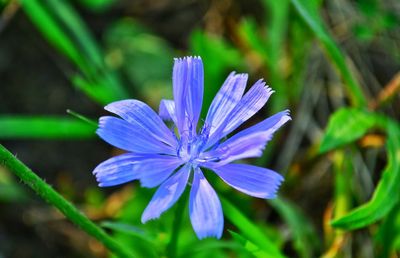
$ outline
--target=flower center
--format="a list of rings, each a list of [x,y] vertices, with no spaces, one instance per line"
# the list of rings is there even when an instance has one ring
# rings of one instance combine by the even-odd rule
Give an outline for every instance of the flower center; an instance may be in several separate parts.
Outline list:
[[[179,157],[186,162],[193,163],[191,164],[197,165],[199,161],[198,159],[204,148],[207,142],[209,133],[209,129],[205,124],[199,133],[195,135],[187,134],[182,134],[181,139],[180,138],[177,152],[177,156]]]

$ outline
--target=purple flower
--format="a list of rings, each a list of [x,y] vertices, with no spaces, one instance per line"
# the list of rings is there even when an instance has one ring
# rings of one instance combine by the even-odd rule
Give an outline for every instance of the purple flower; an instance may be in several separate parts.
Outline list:
[[[212,102],[203,125],[198,124],[202,105],[203,91],[203,65],[200,57],[187,57],[175,59],[173,71],[173,92],[174,100],[161,100],[158,115],[146,104],[138,100],[122,100],[107,105],[105,109],[121,117],[105,116],[100,118],[97,133],[100,137],[109,143],[128,152],[105,161],[96,167],[93,172],[100,186],[112,186],[139,179],[143,187],[159,187],[142,215],[142,222],[157,218],[180,198],[190,180],[191,182],[189,208],[191,223],[199,239],[207,237],[221,237],[223,229],[223,215],[221,205],[216,193],[204,176],[202,168],[210,169],[229,185],[246,194],[260,198],[274,198],[284,177],[273,171],[265,168],[244,164],[231,164],[235,160],[260,156],[266,144],[272,137],[274,132],[291,119],[288,110],[275,114],[259,123],[237,133],[225,140],[226,137],[263,107],[273,92],[262,80],[258,81],[244,94],[248,75],[231,73],[226,80]],[[177,133],[167,127],[163,120],[171,121],[175,124]]]

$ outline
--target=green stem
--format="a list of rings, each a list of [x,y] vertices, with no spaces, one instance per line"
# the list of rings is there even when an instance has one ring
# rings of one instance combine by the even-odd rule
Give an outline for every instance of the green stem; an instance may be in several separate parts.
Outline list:
[[[179,234],[180,229],[185,206],[187,202],[188,193],[184,193],[181,197],[181,198],[178,202],[175,212],[175,216],[173,221],[171,238],[168,244],[167,249],[167,256],[170,258],[174,258],[176,257],[178,240]]]
[[[40,178],[31,170],[19,160],[3,146],[0,143],[0,163],[10,170],[26,184],[36,192],[36,193],[50,204],[54,206],[70,220],[87,233],[95,238],[106,246],[108,249],[119,257],[133,257],[130,251],[126,249],[118,243],[103,230],[89,219],[74,206]]]

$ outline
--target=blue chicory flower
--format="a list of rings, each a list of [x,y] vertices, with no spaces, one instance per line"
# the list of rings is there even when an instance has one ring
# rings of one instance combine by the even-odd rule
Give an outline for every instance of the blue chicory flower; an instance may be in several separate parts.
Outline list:
[[[200,57],[175,58],[173,73],[173,92],[174,100],[161,100],[158,115],[146,104],[138,100],[124,100],[111,103],[104,108],[120,117],[104,116],[100,118],[97,134],[108,143],[128,152],[112,158],[98,165],[93,172],[101,187],[118,185],[133,180],[140,180],[142,187],[159,187],[142,215],[142,223],[157,218],[178,200],[191,180],[191,186],[189,204],[190,217],[193,228],[199,239],[207,237],[221,237],[223,229],[223,214],[220,202],[215,191],[203,175],[202,168],[213,170],[224,182],[243,193],[260,198],[274,198],[283,178],[280,174],[265,168],[244,164],[230,163],[236,160],[260,156],[266,144],[272,137],[274,132],[290,119],[288,109],[276,114],[259,123],[237,133],[225,140],[226,137],[263,107],[273,92],[262,80],[257,81],[244,96],[247,79],[247,74],[230,74],[215,97],[209,109],[203,125],[198,125],[202,105],[203,91],[203,65]],[[177,130],[176,135],[162,120],[173,121]]]

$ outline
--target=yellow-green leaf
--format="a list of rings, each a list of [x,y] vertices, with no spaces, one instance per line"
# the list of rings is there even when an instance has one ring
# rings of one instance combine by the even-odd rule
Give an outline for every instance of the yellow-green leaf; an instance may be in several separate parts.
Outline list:
[[[352,142],[358,139],[364,135],[370,129],[377,124],[377,117],[374,113],[370,113],[359,109],[351,108],[342,108],[337,111],[332,115],[330,119],[325,133],[320,146],[320,152],[326,152],[328,151]]]
[[[382,174],[381,178],[373,195],[370,201],[354,209],[344,216],[332,222],[334,227],[350,230],[362,228],[375,222],[387,215],[399,200],[400,178],[400,128],[393,122],[387,122],[387,134],[388,138],[387,141],[388,163]]]

